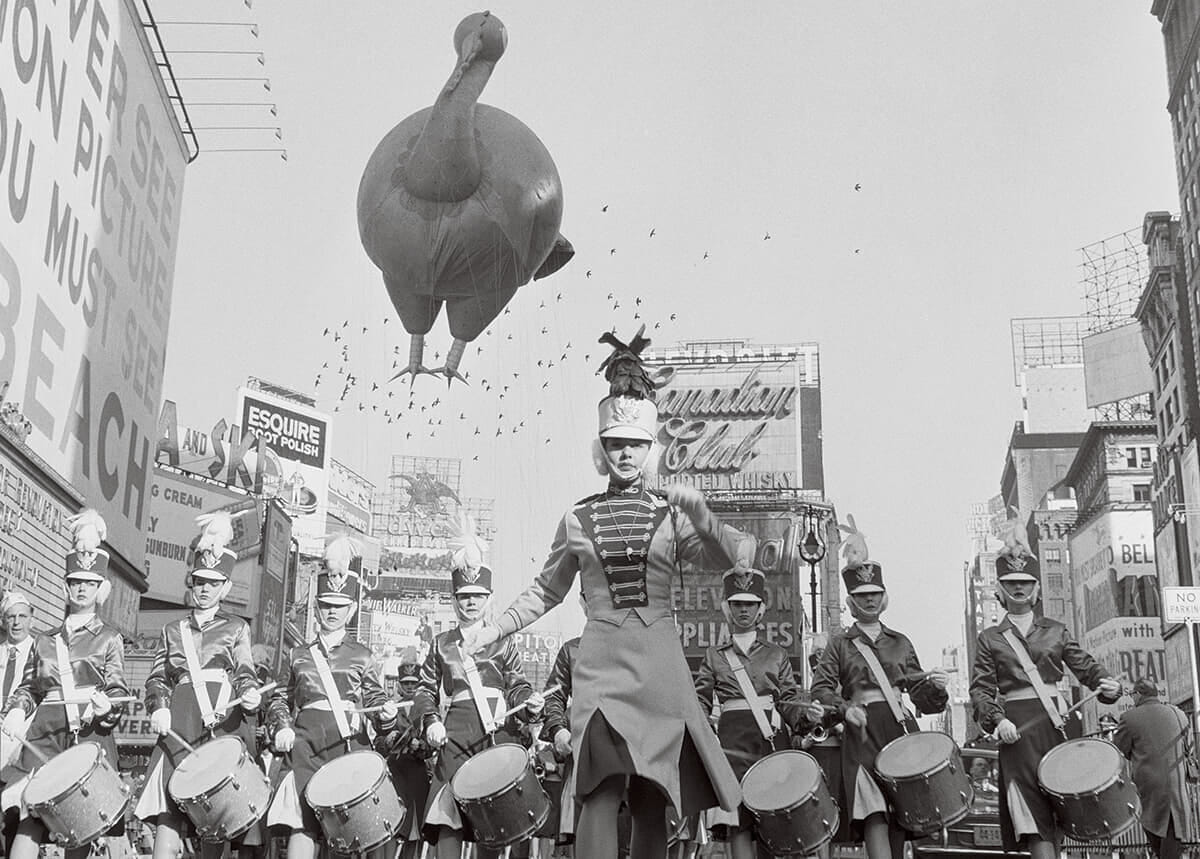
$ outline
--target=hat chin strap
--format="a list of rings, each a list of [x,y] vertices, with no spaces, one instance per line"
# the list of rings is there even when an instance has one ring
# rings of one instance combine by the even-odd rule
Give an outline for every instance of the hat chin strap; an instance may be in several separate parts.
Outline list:
[[[1004,582],[997,581],[997,596],[1004,605],[1008,609],[1010,603],[1017,605],[1026,605],[1033,606],[1040,599],[1040,583],[1034,582],[1030,592],[1028,596],[1023,598],[1016,597],[1009,592]]]
[[[740,629],[733,621],[728,601],[721,602],[721,611],[731,631]],[[747,632],[756,629],[764,617],[766,608],[765,604],[761,603],[752,623],[741,631]]]
[[[846,604],[855,620],[859,620],[870,622],[877,620],[888,607],[888,594],[884,590],[879,609],[873,613],[868,611],[860,605],[854,594],[848,594],[846,597]]]

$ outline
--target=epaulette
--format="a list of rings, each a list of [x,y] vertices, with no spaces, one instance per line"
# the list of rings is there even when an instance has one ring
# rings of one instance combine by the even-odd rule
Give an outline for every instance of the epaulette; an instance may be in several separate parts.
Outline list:
[[[599,500],[604,497],[605,493],[601,492],[586,497],[580,500],[573,505],[576,508],[590,503]]]

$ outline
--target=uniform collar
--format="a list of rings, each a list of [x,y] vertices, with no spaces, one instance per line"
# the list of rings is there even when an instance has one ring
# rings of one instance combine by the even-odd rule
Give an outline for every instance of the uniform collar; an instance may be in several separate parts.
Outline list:
[[[621,484],[611,480],[606,491],[606,495],[610,497],[631,497],[640,495],[643,489],[644,481],[641,476],[628,484]]]
[[[87,621],[74,629],[81,630],[85,629],[93,634],[97,633],[103,626],[103,622],[98,615],[94,614],[89,617]],[[57,632],[69,631],[67,625],[65,618]]]
[[[872,641],[871,637],[860,627],[856,621],[852,625],[847,634],[848,637],[860,637],[868,642]],[[880,621],[880,634],[876,641],[893,633],[887,626]]]
[[[339,645],[344,641],[346,634],[346,629],[344,628],[330,633],[318,632],[317,637],[323,648],[328,651]]]
[[[751,639],[749,647],[743,652],[749,655],[756,649],[762,645],[762,642],[755,631],[755,637]],[[731,633],[730,640],[718,649],[724,650],[732,648],[735,646],[735,641]]]

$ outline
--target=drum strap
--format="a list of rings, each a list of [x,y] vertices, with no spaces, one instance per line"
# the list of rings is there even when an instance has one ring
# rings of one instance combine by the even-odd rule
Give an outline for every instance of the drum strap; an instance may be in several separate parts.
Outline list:
[[[472,657],[460,643],[459,650],[466,680],[484,731],[487,735],[496,732],[497,726],[494,714],[488,702],[476,663]]]
[[[1013,629],[1004,630],[1003,636],[1016,655],[1021,666],[1034,690],[1042,704],[1051,722],[1060,731],[1064,729],[1065,722],[1062,715],[1052,699],[1051,694],[1024,645],[1017,637]]]
[[[188,671],[191,678],[191,684],[200,712],[203,726],[211,725],[214,709],[207,690],[207,685],[203,678],[195,641],[192,634],[190,620],[185,617],[180,623],[181,640]]]
[[[65,623],[61,634],[54,637],[56,652],[57,671],[62,692],[64,702],[74,702],[78,696],[74,681],[72,664],[66,639],[68,632]],[[72,732],[77,734],[81,727],[80,712],[77,703],[65,703],[64,706],[67,716],[69,728]]]
[[[352,736],[345,710],[346,705],[338,690],[328,662],[321,650],[320,641],[312,645],[311,652],[314,663],[326,697],[329,702],[339,734],[344,740]]]
[[[724,652],[743,697],[746,701],[757,726],[764,739],[769,743],[774,739],[774,731],[764,711],[745,665],[735,651],[735,646],[731,644]]]
[[[873,649],[858,637],[853,637],[852,643],[864,658],[892,713],[898,724],[903,727],[906,725],[903,709],[888,678]]]

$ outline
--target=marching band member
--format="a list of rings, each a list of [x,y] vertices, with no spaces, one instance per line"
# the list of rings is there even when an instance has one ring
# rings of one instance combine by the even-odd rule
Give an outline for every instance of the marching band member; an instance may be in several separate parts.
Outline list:
[[[842,545],[848,562],[842,573],[847,595],[846,604],[856,621],[846,632],[832,634],[816,669],[811,692],[815,702],[840,712],[846,724],[842,740],[843,796],[839,804],[851,823],[855,836],[864,842],[869,859],[901,859],[906,833],[895,823],[886,800],[872,773],[879,750],[909,730],[917,730],[915,719],[903,709],[899,693],[906,691],[921,714],[941,713],[948,700],[946,675],[939,671],[924,672],[909,638],[881,623],[880,618],[888,603],[880,564],[867,559],[865,539],[855,528]]]
[[[1040,790],[1037,774],[1038,764],[1048,751],[1065,740],[1061,703],[1056,684],[1064,677],[1064,664],[1082,684],[1100,692],[1099,701],[1114,704],[1121,695],[1121,686],[1093,657],[1083,650],[1061,622],[1035,615],[1034,608],[1039,596],[1038,563],[1015,529],[996,561],[998,596],[1007,611],[1001,622],[980,632],[972,673],[970,693],[976,719],[983,731],[996,733],[1001,743],[999,751],[1001,831],[1006,851],[1017,851],[1023,842],[1033,859],[1052,859],[1058,855],[1060,837],[1049,798]]]
[[[539,715],[545,703],[542,694],[533,692],[522,671],[520,655],[512,641],[490,646],[472,656],[462,647],[466,633],[481,624],[492,593],[492,571],[482,561],[488,544],[474,534],[474,525],[466,514],[460,514],[457,534],[450,540],[453,549],[452,586],[458,627],[436,635],[421,670],[421,682],[415,697],[415,718],[421,720],[429,746],[440,751],[435,763],[424,825],[425,838],[436,845],[437,859],[459,859],[464,841],[474,841],[468,822],[461,816],[450,789],[451,780],[463,763],[494,742],[517,742],[517,738],[505,728],[503,715],[510,706],[525,704],[519,713],[526,721]],[[476,844],[478,857],[499,856],[499,852]],[[450,703],[443,720],[438,707],[440,694]]]
[[[429,749],[422,736],[422,726],[414,711],[416,693],[420,684],[420,665],[414,662],[404,662],[398,666],[397,695],[398,715],[393,729],[376,737],[375,750],[386,758],[397,794],[408,811],[408,830],[402,837],[404,844],[400,859],[415,859],[420,847],[422,818],[428,799],[430,784],[428,767]]]
[[[322,831],[316,815],[304,796],[311,777],[327,762],[348,752],[372,749],[365,723],[357,712],[346,712],[348,708],[382,708],[372,715],[377,732],[391,731],[400,708],[382,689],[380,667],[368,647],[347,637],[345,629],[357,610],[360,592],[359,578],[350,572],[351,560],[359,554],[352,540],[340,535],[327,544],[325,554],[326,571],[317,575],[315,599],[319,630],[315,641],[292,648],[285,682],[269,696],[268,719],[276,750],[286,755],[281,778],[267,815],[268,826],[290,829],[287,851],[290,859],[313,859]]]
[[[106,525],[98,512],[89,508],[71,519],[75,547],[66,557],[65,590],[67,612],[60,628],[37,636],[20,684],[4,704],[4,731],[17,732],[28,717],[32,716],[26,741],[48,759],[81,741],[97,742],[112,762],[117,761],[117,748],[112,732],[125,710],[124,703],[113,703],[109,698],[128,696],[123,664],[124,644],[120,633],[96,616],[97,607],[105,602],[112,588],[107,578],[109,555],[100,545],[107,535]],[[13,859],[35,859],[40,843],[47,841],[47,829],[39,819],[29,815],[20,798],[28,777],[41,761],[31,748],[23,748],[18,760],[5,770],[4,808],[20,806],[21,817],[9,856]],[[117,820],[109,835],[123,836],[124,820]]]
[[[683,560],[712,570],[732,567],[740,535],[723,527],[697,489],[672,485],[665,496],[646,487],[645,472],[653,472],[652,449],[658,428],[653,385],[638,356],[649,342],[640,330],[628,346],[608,332],[600,339],[616,348],[603,365],[611,392],[599,405],[599,432],[592,449],[595,465],[609,480],[607,489],[578,503],[562,518],[542,572],[493,624],[481,628],[473,645],[484,646],[527,626],[564,600],[578,574],[588,607],[588,619],[580,642],[572,687],[571,724],[576,796],[583,802],[576,828],[576,844],[587,844],[589,858],[614,859],[618,855],[617,822],[621,800],[626,794],[633,819],[631,853],[640,859],[665,856],[667,806],[684,816],[717,805],[733,812],[740,801],[739,785],[698,703],[673,619],[671,585]]]
[[[578,810],[574,795],[574,767],[572,758],[569,702],[572,696],[572,676],[581,638],[575,637],[564,642],[557,653],[544,689],[545,701],[545,735],[549,739],[554,756],[561,769],[561,784],[556,808],[558,815],[555,840],[557,845],[567,845],[574,841],[575,822]],[[586,617],[587,607],[586,602],[581,592],[580,601]]]
[[[5,702],[21,681],[34,643],[31,626],[32,616],[32,607],[28,598],[20,591],[8,591],[0,603],[0,614],[3,618],[5,633],[4,661],[0,676],[0,706]],[[0,732],[0,768],[6,767],[15,762],[22,748],[17,739]],[[5,853],[10,850],[19,821],[19,812],[14,808],[6,811],[3,816],[3,837]],[[21,740],[26,737],[31,719],[26,719],[18,733]]]
[[[721,608],[732,635],[727,643],[708,647],[700,664],[695,685],[701,708],[711,715],[715,697],[721,708],[716,734],[739,781],[751,765],[772,752],[791,748],[789,730],[798,733],[804,731],[807,704],[802,700],[787,651],[778,645],[761,639],[757,631],[767,605],[764,573],[751,567],[756,544],[752,539],[743,541],[736,565],[723,576],[724,599]],[[732,859],[752,859],[756,855],[753,834],[753,820],[743,805],[734,813],[719,811],[708,812],[708,824],[716,840],[729,840]]]
[[[202,530],[194,549],[192,567],[186,582],[192,608],[185,618],[166,624],[146,683],[145,706],[159,739],[150,761],[146,783],[134,812],[139,819],[155,826],[154,859],[175,859],[181,848],[181,837],[194,831],[189,821],[167,791],[171,776],[190,752],[167,732],[174,732],[190,745],[200,745],[208,736],[238,736],[252,756],[257,756],[256,717],[252,715],[261,703],[247,622],[220,610],[233,585],[231,578],[237,555],[226,546],[234,538],[231,514],[221,511],[197,517]],[[252,846],[262,838],[254,827],[236,842]],[[224,845],[201,842],[205,855],[219,855]],[[241,706],[226,707],[231,700],[241,697]]]

